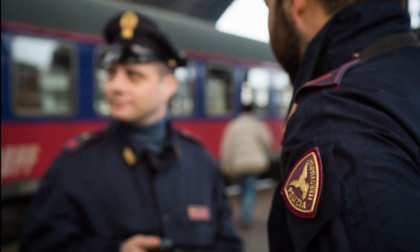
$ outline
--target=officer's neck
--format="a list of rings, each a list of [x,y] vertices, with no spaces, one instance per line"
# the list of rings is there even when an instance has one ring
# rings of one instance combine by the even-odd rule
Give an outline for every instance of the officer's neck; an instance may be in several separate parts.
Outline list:
[[[167,135],[167,121],[168,121],[167,117],[163,117],[162,119],[152,124],[146,125],[134,125],[132,124],[128,133],[129,139],[132,144],[136,147],[143,149],[148,149],[154,152],[159,153],[164,145],[165,139]]]
[[[159,122],[167,117],[167,110],[166,106],[168,106],[166,104],[160,106],[155,110],[147,115],[136,121],[132,122],[135,126],[142,127],[147,127],[155,124]]]

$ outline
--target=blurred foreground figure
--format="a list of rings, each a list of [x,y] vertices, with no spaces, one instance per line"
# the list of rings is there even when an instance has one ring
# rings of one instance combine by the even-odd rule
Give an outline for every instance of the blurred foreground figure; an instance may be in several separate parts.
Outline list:
[[[258,178],[258,175],[265,171],[269,168],[269,150],[272,140],[272,136],[268,128],[253,114],[254,108],[252,104],[242,106],[242,113],[236,119],[229,123],[223,135],[221,147],[221,153],[222,171],[226,176],[239,178],[242,189],[241,210],[240,220],[241,224],[245,226],[249,224],[251,220],[255,197],[255,184]]]
[[[420,251],[420,241],[418,233],[420,222],[420,45],[410,30],[409,16],[395,1],[379,0],[372,1],[340,0],[266,0],[269,10],[269,28],[272,48],[278,60],[292,76],[295,90],[284,135],[281,162],[282,182],[275,193],[268,225],[270,250],[274,252],[285,251]]]
[[[112,124],[103,131],[83,135],[70,141],[59,157],[55,160],[44,179],[30,211],[27,226],[22,236],[21,251],[72,251],[76,252],[87,251],[139,252],[150,251],[241,251],[241,244],[236,234],[231,220],[230,211],[219,172],[207,151],[193,139],[173,129],[166,118],[168,101],[176,91],[178,84],[173,73],[175,66],[186,66],[186,61],[173,47],[154,22],[136,13],[128,11],[111,20],[105,28],[106,41],[111,45],[104,51],[102,64],[110,75],[104,91],[111,108]]]

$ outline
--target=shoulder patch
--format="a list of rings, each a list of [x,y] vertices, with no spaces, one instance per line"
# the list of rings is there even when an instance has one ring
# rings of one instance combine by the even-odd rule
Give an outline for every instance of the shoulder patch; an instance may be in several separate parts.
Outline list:
[[[288,175],[282,188],[281,193],[286,204],[290,211],[297,216],[303,218],[315,218],[320,197],[322,190],[322,165],[320,155],[318,148],[313,148],[304,154],[293,166]]]
[[[97,139],[98,139],[98,137],[102,131],[97,131],[95,132],[85,132],[67,141],[68,142],[64,145],[63,152],[69,154],[75,152],[80,149]]]

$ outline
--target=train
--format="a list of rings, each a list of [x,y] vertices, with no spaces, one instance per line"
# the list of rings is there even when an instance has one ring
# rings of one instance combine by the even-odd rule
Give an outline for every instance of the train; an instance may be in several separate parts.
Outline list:
[[[40,181],[51,163],[68,140],[84,132],[94,131],[104,127],[110,122],[109,109],[104,99],[103,88],[106,78],[98,62],[104,47],[102,32],[104,25],[111,17],[128,9],[140,12],[155,20],[168,35],[177,47],[185,52],[189,64],[174,71],[179,83],[179,89],[169,104],[169,115],[174,126],[189,132],[205,145],[216,160],[219,156],[219,147],[222,134],[227,123],[239,113],[241,104],[254,103],[262,120],[266,122],[275,137],[271,152],[279,154],[284,120],[292,94],[289,76],[276,62],[268,44],[223,33],[216,30],[212,23],[143,5],[120,1],[78,0],[53,1],[49,0],[4,0],[1,4],[1,73],[1,172],[2,194],[2,226],[8,230],[5,234],[12,233],[10,219],[3,216],[21,211],[14,203],[25,205],[20,199],[27,199],[37,190]]]
[[[105,126],[109,121],[109,110],[103,96],[103,87],[106,75],[97,63],[104,43],[101,33],[104,25],[110,17],[127,9],[132,9],[148,16],[157,21],[179,49],[185,52],[189,62],[187,67],[177,69],[175,74],[180,84],[178,91],[170,102],[169,111],[174,126],[192,133],[206,146],[214,157],[218,158],[220,140],[224,127],[239,111],[241,103],[253,102],[257,107],[259,115],[271,128],[275,138],[274,153],[280,149],[281,131],[291,94],[288,76],[276,63],[267,44],[222,33],[216,30],[213,25],[200,20],[146,6],[97,1],[72,0],[68,1],[10,1],[2,1],[1,92],[2,162],[1,166],[2,186],[39,180],[67,140],[83,132],[96,130]]]

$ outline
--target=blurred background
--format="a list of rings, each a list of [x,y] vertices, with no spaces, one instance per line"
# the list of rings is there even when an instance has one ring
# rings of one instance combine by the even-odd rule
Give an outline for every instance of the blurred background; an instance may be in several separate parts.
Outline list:
[[[189,131],[203,142],[217,161],[220,155],[220,142],[224,128],[240,111],[240,105],[253,103],[257,108],[258,115],[270,128],[274,139],[271,148],[270,169],[262,175],[257,184],[258,191],[252,225],[245,229],[238,226],[239,232],[245,243],[246,251],[267,251],[266,224],[272,196],[279,175],[277,170],[282,130],[291,97],[293,92],[288,75],[275,61],[268,44],[267,9],[263,0],[122,0],[1,0],[2,29],[1,36],[1,219],[1,251],[18,251],[18,236],[24,223],[28,204],[48,166],[67,140],[83,132],[96,130],[107,125],[109,111],[103,96],[103,87],[106,75],[98,66],[98,60],[103,49],[102,29],[108,19],[123,10],[130,9],[146,14],[159,23],[177,47],[185,51],[189,62],[187,67],[179,68],[175,73],[180,85],[176,94],[171,101],[169,111],[175,126]],[[226,178],[226,192],[230,197],[236,223],[239,210],[239,200],[240,186],[233,180]],[[420,27],[420,0],[407,0],[404,7],[410,12],[413,30]]]

